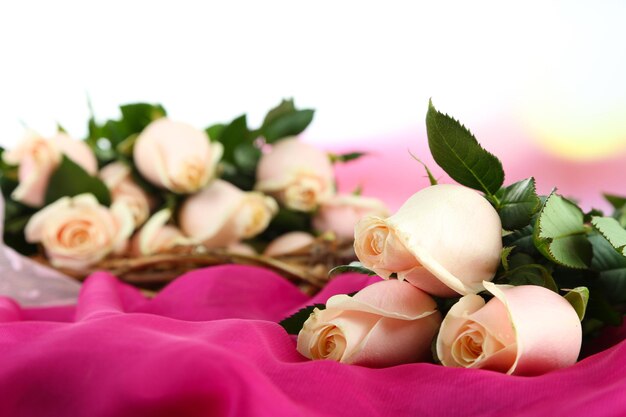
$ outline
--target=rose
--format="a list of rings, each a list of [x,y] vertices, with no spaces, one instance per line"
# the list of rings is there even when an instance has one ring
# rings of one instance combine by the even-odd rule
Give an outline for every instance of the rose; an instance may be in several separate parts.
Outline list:
[[[43,205],[50,177],[61,161],[63,154],[80,166],[91,175],[95,175],[97,170],[97,162],[93,153],[84,142],[73,139],[64,133],[60,132],[50,139],[44,138],[33,132],[29,132],[22,142],[14,149],[4,153],[3,158],[6,163],[13,165],[19,165],[18,172],[19,185],[11,195],[12,199],[33,207],[39,207]]]
[[[263,253],[265,256],[276,257],[293,254],[302,254],[303,251],[311,247],[311,246],[315,241],[315,237],[309,233],[298,231],[294,231],[283,234],[271,241]]]
[[[486,369],[520,375],[534,375],[575,364],[580,351],[582,340],[581,324],[577,314],[570,304],[561,296],[543,287],[531,285],[513,287],[485,282],[484,287],[496,297],[485,303],[480,296],[472,294],[462,297],[450,310],[443,321],[436,344],[437,354],[443,365],[449,366]]]
[[[134,237],[131,245],[133,254],[137,256],[143,255],[144,256],[166,252],[174,247],[192,245],[198,242],[185,236],[180,229],[172,225],[165,224],[171,219],[171,211],[168,209],[162,209],[153,215],[144,225],[141,229]]]
[[[389,280],[375,283],[365,288],[352,297],[345,295],[336,295],[329,299],[324,310],[316,309],[305,323],[298,336],[297,349],[304,356],[311,359],[330,359],[344,363],[363,365],[373,367],[383,367],[424,360],[429,357],[431,342],[441,322],[441,316],[437,310],[435,301],[425,293],[407,283],[396,280]]]
[[[187,198],[180,209],[179,218],[180,227],[185,234],[203,243],[208,248],[226,247],[242,240],[252,238],[265,230],[271,219],[278,209],[275,200],[258,192],[244,192],[228,182],[221,180],[215,180],[206,188],[200,192]]]
[[[500,218],[494,208],[482,196],[470,189],[456,185],[437,185],[423,189],[408,199],[397,213],[386,219],[373,216],[364,217],[355,227],[355,253],[364,266],[373,270],[385,278],[396,272],[399,279],[404,279],[430,294],[445,297],[461,294],[476,293],[482,290],[482,281],[490,281],[494,276],[499,265],[502,246]]]
[[[222,145],[216,142],[211,143],[206,133],[184,123],[172,121],[165,118],[161,118],[150,123],[138,136],[133,149],[134,162],[142,176],[155,185],[179,193],[193,193],[201,189],[214,177],[216,168],[223,151]]]
[[[313,220],[313,227],[320,232],[333,231],[338,238],[351,241],[354,237],[354,226],[360,219],[368,215],[381,217],[385,217],[389,215],[388,210],[382,201],[374,198],[366,197],[355,195],[337,195],[332,197],[321,205]]]
[[[64,197],[39,211],[32,216],[25,228],[25,236],[27,241],[32,243],[41,242],[52,265],[56,267],[63,267],[81,271],[98,262],[111,253],[123,250],[126,246],[128,238],[133,230],[133,220],[131,210],[123,203],[114,203],[110,209],[100,205],[94,196],[90,194],[83,194],[75,197]]]
[[[302,142],[295,138],[280,141],[272,146],[271,150],[260,158],[257,168],[257,181],[255,189],[271,195],[288,208],[299,211],[309,212],[314,210],[320,204],[332,196],[334,192],[334,172],[327,154],[308,144]]]
[[[142,224],[149,218],[151,202],[150,197],[132,180],[130,167],[120,162],[114,162],[107,165],[100,171],[99,176],[110,190],[113,202],[121,201],[125,202],[132,212],[136,227]]]

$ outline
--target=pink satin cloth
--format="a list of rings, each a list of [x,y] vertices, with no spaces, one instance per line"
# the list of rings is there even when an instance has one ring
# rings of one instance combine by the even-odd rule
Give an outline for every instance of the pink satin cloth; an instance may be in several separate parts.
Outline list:
[[[312,300],[283,278],[267,270],[241,266],[221,266],[194,271],[179,278],[151,300],[105,272],[92,275],[83,286],[77,307],[23,309],[7,298],[0,299],[0,416],[14,417],[149,416],[179,417],[194,416],[394,416],[621,416],[626,414],[626,343],[619,343],[587,358],[572,367],[537,377],[514,377],[488,371],[447,368],[432,364],[410,364],[378,370],[326,361],[308,361],[296,351],[295,340],[276,323],[308,303],[323,302],[333,294],[354,292],[377,279],[353,274],[339,276]],[[616,329],[609,339],[598,342],[610,345],[624,338],[624,329]]]

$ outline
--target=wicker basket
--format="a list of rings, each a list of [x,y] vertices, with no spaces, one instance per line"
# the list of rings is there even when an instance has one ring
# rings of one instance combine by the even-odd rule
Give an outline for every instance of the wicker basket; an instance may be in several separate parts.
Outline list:
[[[134,258],[120,257],[106,259],[87,271],[79,271],[57,268],[64,273],[78,280],[82,281],[93,272],[107,270],[125,282],[148,291],[157,291],[184,273],[202,267],[226,264],[253,265],[267,268],[276,272],[297,285],[307,294],[316,294],[329,280],[328,272],[335,266],[349,263],[355,259],[352,242],[341,242],[323,235],[311,244],[299,250],[280,257],[270,257],[262,255],[251,255],[232,253],[222,250],[208,250],[203,246],[178,247],[166,253]],[[40,256],[34,259],[49,266],[46,259]]]

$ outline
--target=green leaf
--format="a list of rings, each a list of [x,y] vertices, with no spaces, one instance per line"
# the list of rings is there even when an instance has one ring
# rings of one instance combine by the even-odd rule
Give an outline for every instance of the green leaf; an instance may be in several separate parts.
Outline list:
[[[329,157],[331,161],[331,163],[336,163],[341,162],[343,163],[359,159],[367,154],[363,152],[351,152],[353,153],[339,154],[329,154]]]
[[[591,222],[595,229],[621,254],[626,257],[626,231],[617,220],[611,217],[593,217]]]
[[[497,201],[496,208],[501,219],[503,229],[508,230],[517,230],[530,224],[532,217],[540,208],[541,202],[536,192],[535,181],[531,176],[530,178],[520,181],[506,187],[500,188],[496,194]]]
[[[558,291],[558,287],[551,273],[545,266],[534,263],[528,263],[512,267],[504,274],[497,278],[499,284],[508,284],[516,286],[525,285],[534,285],[541,286],[556,292]],[[516,265],[518,260],[514,260]],[[513,259],[511,259],[511,263],[513,263]]]
[[[234,160],[236,165],[244,172],[250,174],[255,174],[258,162],[261,156],[261,150],[253,145],[243,144],[235,148],[234,155]]]
[[[619,210],[626,207],[626,197],[606,193],[602,195],[604,196],[604,198],[615,208],[613,209]]]
[[[589,295],[589,299],[586,311],[586,317],[593,318],[600,320],[608,325],[617,326],[621,325],[623,320],[623,315],[614,308],[608,301],[601,291],[593,290]]]
[[[131,133],[139,133],[148,125],[153,121],[166,116],[166,110],[159,104],[137,103],[121,105],[120,107],[123,122]]]
[[[252,145],[253,140],[250,136],[250,132],[247,125],[247,118],[245,114],[234,119],[231,123],[224,127],[219,137],[219,140],[222,144],[224,148],[224,153],[222,159],[227,162],[235,163],[235,151],[240,145],[245,144]]]
[[[456,120],[445,114],[438,112],[430,101],[426,121],[428,141],[432,155],[437,164],[452,178],[462,185],[482,191],[489,195],[495,194],[504,182],[504,172],[501,163],[497,157],[482,148],[471,132]]]
[[[501,263],[505,271],[509,271],[509,259],[508,259],[512,251],[512,250],[516,248],[513,246],[509,246],[511,247],[504,246],[501,252]]]
[[[205,129],[206,132],[209,137],[212,141],[218,141],[222,133],[226,126],[227,125],[219,123],[211,126]]]
[[[626,258],[616,251],[613,247],[602,235],[595,233],[588,237],[593,247],[593,256],[591,265],[591,269],[598,274],[597,282],[605,291],[610,301],[614,303],[626,303]]]
[[[370,276],[377,276],[376,272],[373,271],[363,266],[362,263],[354,261],[347,265],[343,265],[335,267],[329,271],[328,276],[331,277],[344,273],[357,273],[364,274]]]
[[[584,287],[578,287],[569,291],[564,297],[572,306],[576,312],[581,322],[584,318],[589,298],[589,292],[588,288]]]
[[[106,186],[99,178],[91,176],[80,166],[64,155],[60,164],[52,174],[49,182],[45,197],[45,205],[49,204],[64,196],[74,196],[85,193],[90,193],[94,195],[100,203],[107,206],[111,204],[111,196],[109,190]]]
[[[282,99],[280,104],[270,110],[266,115],[263,121],[263,126],[269,125],[277,119],[284,115],[292,113],[297,110],[294,101],[291,97],[290,99]]]
[[[314,110],[308,109],[303,110],[297,110],[291,113],[284,114],[277,117],[268,124],[262,126],[261,131],[266,140],[267,143],[273,143],[283,138],[297,135],[306,129],[306,128],[312,121],[314,114]]]
[[[506,246],[514,246],[520,250],[527,253],[531,253],[536,252],[533,240],[533,233],[534,229],[532,225],[528,225],[528,226],[512,232],[503,237],[503,244]]]
[[[556,263],[571,268],[586,269],[592,260],[592,246],[586,236],[586,230],[583,222],[584,218],[582,210],[571,202],[553,192],[548,198],[541,209],[536,223],[533,237],[535,245],[540,252],[550,260]]]
[[[306,321],[314,311],[316,309],[322,310],[326,308],[324,304],[315,304],[303,308],[294,314],[289,317],[283,320],[278,324],[286,330],[288,334],[294,335],[298,335],[303,326]]]

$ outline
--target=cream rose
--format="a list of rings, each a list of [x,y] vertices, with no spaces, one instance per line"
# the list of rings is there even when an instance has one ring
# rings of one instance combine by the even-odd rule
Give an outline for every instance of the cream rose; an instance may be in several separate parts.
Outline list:
[[[176,226],[167,224],[172,215],[170,209],[162,209],[156,213],[150,218],[133,238],[131,246],[134,254],[144,256],[166,252],[171,249],[178,246],[185,246],[197,244],[196,240],[187,237]]]
[[[436,309],[436,303],[429,295],[405,282],[389,280],[375,283],[365,288],[352,297],[345,295],[336,295],[329,299],[324,310],[316,309],[305,323],[298,336],[297,349],[301,354],[310,359],[329,359],[344,363],[376,367],[384,367],[425,360],[430,356],[431,342],[441,322],[441,315]]]
[[[64,197],[44,208],[32,216],[25,228],[25,236],[27,241],[33,243],[41,242],[50,261],[53,266],[73,269],[81,271],[98,262],[110,254],[124,249],[133,230],[134,224],[131,211],[124,203],[114,203],[110,209],[100,205],[94,196],[90,194],[83,194],[72,198]]]
[[[257,167],[257,180],[256,189],[273,196],[280,202],[290,209],[307,212],[315,210],[321,203],[329,199],[334,193],[334,174],[332,165],[327,154],[314,147],[295,138],[282,140],[273,145],[270,151],[262,156]]]
[[[315,241],[315,237],[309,233],[298,231],[286,233],[272,240],[266,248],[263,254],[266,256],[276,257],[300,253],[310,247]]]
[[[150,215],[151,200],[147,193],[132,180],[131,171],[130,167],[120,162],[114,162],[107,165],[100,171],[99,176],[109,189],[111,193],[112,202],[122,201],[129,207],[133,214],[135,225],[138,226],[144,223]]]
[[[516,287],[485,282],[484,287],[496,297],[485,303],[480,296],[472,294],[464,296],[450,310],[443,321],[436,344],[437,354],[443,365],[448,366],[487,369],[519,375],[536,375],[575,364],[580,351],[582,340],[581,325],[577,314],[570,304],[561,296],[543,287],[530,285]]]
[[[423,189],[409,198],[397,213],[386,219],[373,216],[364,217],[355,227],[355,252],[360,261],[366,266],[385,278],[396,272],[399,278],[407,281],[430,294],[444,297],[479,292],[483,289],[482,282],[492,280],[498,268],[502,248],[500,219],[494,208],[481,196],[471,189],[456,185],[436,185]]]
[[[313,227],[319,232],[325,232],[330,231],[334,232],[337,237],[344,240],[352,240],[354,237],[354,228],[357,222],[362,218],[369,215],[381,217],[385,217],[389,215],[388,210],[383,202],[375,198],[352,195],[337,195],[332,197],[321,205],[313,220]]]
[[[97,161],[92,151],[84,142],[73,139],[61,131],[51,138],[44,138],[33,132],[28,132],[23,141],[14,149],[4,153],[3,158],[6,163],[13,165],[19,165],[18,172],[19,184],[12,194],[12,199],[33,207],[39,207],[43,205],[50,177],[61,161],[63,154],[80,166],[91,175],[95,175],[97,170]]]
[[[187,198],[180,209],[179,218],[180,227],[185,234],[201,242],[209,248],[215,248],[226,247],[241,240],[252,238],[265,230],[278,209],[275,200],[258,192],[244,192],[228,182],[221,180],[215,180],[206,188],[200,192]]]
[[[150,123],[138,136],[133,149],[133,157],[138,170],[146,179],[157,186],[179,193],[193,193],[203,188],[214,177],[217,165],[222,155],[223,149],[221,143],[211,143],[206,133],[184,123],[172,121],[166,118],[161,118]]]

